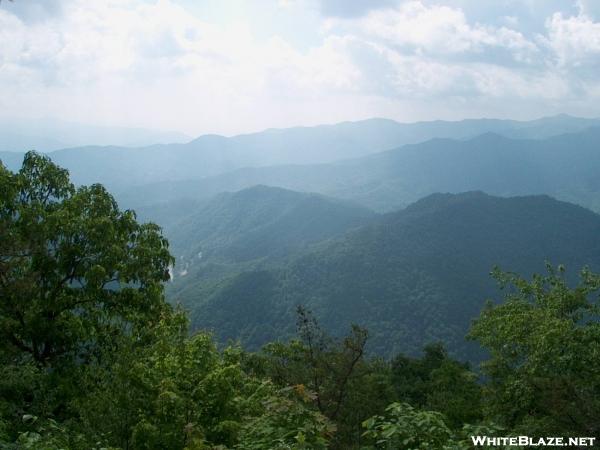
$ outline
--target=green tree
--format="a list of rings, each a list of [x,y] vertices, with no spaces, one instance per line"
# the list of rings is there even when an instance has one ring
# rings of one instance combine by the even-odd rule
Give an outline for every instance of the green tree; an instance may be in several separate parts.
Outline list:
[[[0,411],[9,439],[13,439],[21,429],[36,432],[30,423],[23,423],[22,416],[35,417],[36,428],[50,420],[62,421],[73,417],[72,400],[86,393],[81,378],[82,371],[109,348],[115,351],[121,337],[135,335],[137,330],[150,326],[171,310],[163,299],[163,282],[168,279],[168,268],[172,261],[167,242],[154,224],[138,224],[133,211],[120,211],[113,197],[100,185],[76,188],[69,180],[68,172],[52,163],[47,157],[29,151],[25,156],[20,172],[12,173],[0,165]]]
[[[104,442],[119,448],[138,449],[166,448],[171,449],[195,449],[234,448],[264,450],[276,448],[312,449],[324,448],[333,430],[331,423],[312,407],[312,399],[303,391],[291,387],[279,388],[269,381],[257,378],[244,372],[241,364],[242,351],[236,347],[228,347],[218,352],[211,335],[202,332],[188,338],[187,332],[189,324],[183,313],[164,317],[154,328],[143,331],[154,339],[148,344],[143,336],[120,345],[117,353],[107,356],[113,363],[102,366],[90,366],[81,380],[88,388],[89,393],[75,400],[75,408],[80,419],[76,429],[89,438],[87,442]]]
[[[374,361],[365,361],[364,350],[367,338],[367,331],[354,325],[348,335],[340,339],[333,338],[324,332],[312,314],[302,306],[297,308],[297,328],[298,338],[286,343],[278,342],[267,344],[258,355],[248,355],[247,367],[261,376],[266,376],[279,386],[293,386],[310,393],[314,407],[325,416],[336,424],[337,430],[331,444],[332,448],[352,448],[361,442],[361,423],[368,417],[382,410],[389,402],[390,392],[387,365],[378,360]]]
[[[100,185],[76,188],[69,180],[68,172],[52,163],[47,157],[29,151],[25,156],[21,170],[15,175],[0,165],[0,306],[0,330],[1,352],[13,358],[31,358],[38,366],[52,366],[58,358],[85,359],[99,342],[133,325],[157,319],[165,307],[162,284],[168,278],[168,267],[173,260],[168,251],[168,244],[155,224],[138,224],[133,211],[120,211],[113,197]]]
[[[278,389],[267,380],[261,384],[264,392],[258,406],[253,408],[254,416],[245,418],[240,431],[240,439],[235,448],[246,450],[314,450],[327,449],[336,429],[335,425],[323,415],[314,409],[312,404],[313,398],[310,392],[305,390],[302,386],[287,387]]]
[[[479,341],[490,353],[490,359],[481,366],[489,379],[485,389],[489,415],[501,424],[520,432],[536,435],[569,435],[594,436],[600,433],[600,343],[600,320],[597,295],[600,291],[600,276],[585,269],[581,271],[579,285],[570,288],[561,265],[557,270],[548,265],[546,275],[534,275],[531,281],[512,273],[493,272],[503,288],[509,289],[504,302],[498,305],[490,303],[475,322],[469,336]]]
[[[469,450],[474,448],[471,436],[507,436],[506,430],[496,425],[487,423],[475,425],[466,424],[457,430],[450,427],[445,416],[441,412],[418,409],[406,403],[394,402],[387,407],[384,414],[371,417],[362,423],[365,430],[364,435],[368,442],[367,446],[361,448],[365,450],[371,449],[392,450]],[[486,447],[492,450],[503,450],[509,447],[502,445]]]
[[[441,343],[425,345],[423,357],[419,358],[412,358],[401,354],[396,356],[391,363],[391,379],[395,392],[396,398],[413,406],[443,413],[451,427],[458,429],[466,423],[475,423],[482,419],[481,406],[481,388],[478,383],[476,374],[470,370],[468,364],[461,363],[451,358]]]
[[[364,422],[365,436],[373,441],[375,448],[382,449],[439,450],[452,448],[458,443],[454,441],[452,430],[446,425],[443,414],[436,412],[419,410],[406,403],[392,403],[386,409],[384,416],[374,416]]]

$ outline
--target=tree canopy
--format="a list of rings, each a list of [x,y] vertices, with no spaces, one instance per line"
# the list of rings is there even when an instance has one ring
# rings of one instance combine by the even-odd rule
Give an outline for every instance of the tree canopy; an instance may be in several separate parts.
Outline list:
[[[599,312],[600,276],[585,269],[581,271],[579,284],[571,288],[566,280],[564,267],[554,268],[548,264],[546,275],[535,275],[531,281],[513,273],[504,273],[496,269],[493,274],[508,291],[505,302],[498,305],[489,304],[472,326],[470,337],[479,341],[490,353],[491,358],[481,366],[489,379],[485,389],[489,414],[511,429],[532,434],[552,433],[556,435],[595,436],[600,432],[600,358],[600,317]]]
[[[113,197],[100,185],[76,188],[70,183],[67,171],[56,166],[45,156],[31,152],[26,154],[21,170],[16,175],[0,167],[0,188],[3,193],[0,205],[0,281],[0,336],[10,345],[3,350],[33,358],[38,365],[50,365],[60,357],[84,358],[99,341],[128,326],[143,324],[156,319],[167,306],[163,300],[162,284],[168,277],[168,267],[173,260],[168,251],[168,243],[155,224],[138,224],[133,211],[120,211]]]

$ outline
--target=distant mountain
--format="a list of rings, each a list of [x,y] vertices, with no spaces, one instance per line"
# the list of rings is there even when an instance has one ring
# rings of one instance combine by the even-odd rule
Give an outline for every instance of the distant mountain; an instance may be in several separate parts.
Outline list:
[[[0,152],[5,151],[22,152],[30,150],[36,150],[42,152],[48,152],[68,147],[91,145],[112,145],[130,147],[164,143],[188,142],[191,138],[181,133],[175,132],[151,130],[140,128],[97,126],[68,122],[52,119],[2,119],[0,123]]]
[[[312,309],[325,328],[337,334],[343,333],[351,321],[369,328],[371,350],[386,355],[401,352],[417,353],[427,342],[443,340],[457,356],[473,359],[478,357],[478,350],[464,340],[470,321],[477,316],[486,299],[501,297],[494,282],[488,275],[494,265],[528,276],[544,270],[544,261],[565,264],[572,275],[586,264],[596,271],[600,266],[600,217],[584,208],[543,196],[500,198],[476,192],[455,195],[435,193],[398,212],[383,216],[374,223],[348,233],[345,237],[325,243],[279,267],[246,271],[216,284],[197,285],[192,297],[189,290],[173,296],[172,301],[181,302],[192,310],[192,327],[214,329],[221,341],[238,338],[250,348],[294,334],[294,308],[300,303]]]
[[[600,119],[590,119],[575,117],[564,114],[548,117],[526,122],[519,122],[512,130],[506,131],[489,129],[489,131],[512,138],[537,139],[541,139],[568,133],[575,133],[590,128],[600,126]]]
[[[462,192],[472,190],[481,190],[497,195],[547,194],[600,211],[600,142],[600,126],[541,140],[511,139],[495,134],[487,133],[468,140],[436,139],[367,156],[329,164],[307,165],[291,165],[241,169],[217,176],[198,180],[159,183],[121,191],[118,196],[122,204],[134,207],[155,202],[167,202],[183,198],[197,199],[209,197],[226,190],[238,190],[258,184],[277,186],[298,191],[314,192],[350,200],[379,211],[388,211],[400,208],[434,192]]]
[[[69,169],[75,182],[85,184],[100,182],[115,190],[157,182],[178,181],[215,176],[237,169],[283,165],[314,164],[329,163],[343,159],[357,158],[405,145],[423,142],[433,138],[469,139],[486,132],[493,132],[502,135],[540,139],[566,132],[577,132],[593,126],[600,126],[600,121],[595,119],[584,119],[565,116],[557,116],[525,122],[489,119],[476,119],[453,122],[438,121],[404,124],[385,119],[375,119],[312,127],[300,127],[285,129],[270,129],[262,132],[229,137],[206,135],[184,144],[163,144],[132,148],[104,145],[115,143],[114,133],[97,131],[86,135],[82,127],[85,139],[76,136],[79,142],[96,145],[54,151],[49,154],[60,165]],[[51,136],[72,146],[73,136],[59,130]],[[31,146],[21,146],[21,150],[27,150]],[[14,149],[12,144],[1,148]],[[6,159],[6,155],[0,154],[0,159]],[[156,138],[157,143],[166,141]],[[13,133],[17,131],[13,128],[9,131]],[[92,140],[90,134],[97,136]]]

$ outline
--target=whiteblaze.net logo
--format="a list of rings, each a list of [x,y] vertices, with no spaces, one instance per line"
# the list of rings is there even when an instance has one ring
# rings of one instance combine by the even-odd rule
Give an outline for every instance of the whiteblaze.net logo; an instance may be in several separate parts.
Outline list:
[[[472,443],[476,447],[501,446],[516,446],[539,447],[593,447],[596,440],[596,437],[545,437],[535,438],[527,436],[496,437],[484,436],[471,436]]]

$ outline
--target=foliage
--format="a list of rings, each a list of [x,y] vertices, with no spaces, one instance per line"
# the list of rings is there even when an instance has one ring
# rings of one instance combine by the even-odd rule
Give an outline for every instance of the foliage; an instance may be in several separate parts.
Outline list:
[[[41,155],[27,153],[21,171],[14,175],[0,166],[1,288],[0,320],[4,339],[0,343],[0,444],[1,448],[68,449],[112,448],[143,449],[166,448],[173,449],[244,448],[252,442],[253,448],[271,448],[276,443],[297,448],[323,447],[333,431],[332,424],[301,397],[245,373],[241,366],[241,350],[235,346],[219,351],[209,333],[188,334],[189,324],[184,314],[173,310],[164,302],[163,283],[168,277],[167,268],[172,262],[167,243],[154,224],[138,224],[132,211],[120,212],[111,196],[100,186],[74,188],[66,172]],[[282,411],[289,412],[283,419],[277,415]]]
[[[437,412],[419,410],[405,403],[393,403],[385,409],[386,416],[374,416],[364,422],[365,436],[373,440],[376,448],[384,449],[411,450],[440,450],[450,448],[455,444],[451,430],[445,423],[443,415]]]
[[[402,401],[418,407],[441,412],[445,415],[450,426],[455,429],[460,427],[465,423],[475,423],[482,419],[481,389],[477,381],[477,376],[469,368],[468,364],[462,364],[450,358],[442,344],[429,344],[424,349],[424,354],[422,358],[413,358],[403,355],[398,355],[391,361],[391,379],[397,397]]]
[[[600,290],[600,276],[585,269],[581,272],[579,285],[570,288],[564,275],[564,267],[560,266],[556,269],[548,265],[546,275],[536,275],[529,281],[513,273],[504,273],[495,269],[494,275],[504,287],[510,289],[504,303],[496,306],[489,304],[474,324],[470,334],[471,338],[476,339],[490,352],[491,357],[482,367],[490,381],[486,386],[486,403],[490,409],[489,414],[508,427],[531,434],[595,436],[600,430],[598,420],[600,416],[600,328],[598,304],[598,294]]]
[[[124,326],[144,323],[155,318],[166,308],[162,294],[162,282],[168,279],[167,267],[172,262],[167,243],[157,226],[152,224],[139,225],[132,211],[121,212],[112,196],[100,185],[76,188],[69,182],[68,173],[55,165],[46,157],[30,152],[25,157],[21,170],[15,175],[0,167],[0,185],[2,194],[0,202],[0,283],[0,338],[8,344],[2,348],[7,356],[31,357],[38,365],[51,366],[60,358],[86,358],[103,338],[122,331]]]
[[[364,357],[364,349],[367,339],[367,331],[357,326],[352,327],[348,335],[340,339],[336,339],[326,334],[321,328],[312,314],[303,307],[297,307],[297,328],[298,338],[286,343],[277,342],[268,344],[257,354],[247,355],[246,367],[258,375],[267,377],[280,386],[294,386],[310,399],[315,408],[337,425],[337,429],[330,444],[333,448],[349,448],[360,443],[360,425],[367,417],[383,409],[389,402],[391,390],[387,365],[379,360],[367,361]]]
[[[261,414],[246,420],[240,431],[240,441],[235,448],[247,450],[289,449],[296,450],[306,449],[315,450],[328,448],[328,443],[335,431],[334,424],[310,406],[314,397],[301,385],[274,390],[267,381],[264,385],[272,392],[261,401]]]
[[[438,412],[416,408],[406,403],[394,402],[385,409],[385,415],[378,415],[371,417],[363,422],[364,436],[371,442],[363,450],[374,448],[378,449],[411,450],[425,449],[438,450],[469,450],[473,448],[472,436],[496,437],[501,436],[508,436],[507,430],[492,423],[464,424],[460,429],[452,430],[445,416]],[[492,450],[502,450],[510,447],[502,445],[491,445],[486,447]]]

